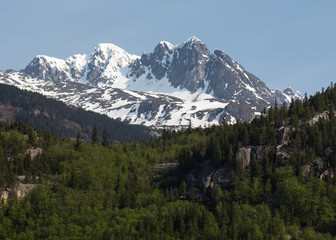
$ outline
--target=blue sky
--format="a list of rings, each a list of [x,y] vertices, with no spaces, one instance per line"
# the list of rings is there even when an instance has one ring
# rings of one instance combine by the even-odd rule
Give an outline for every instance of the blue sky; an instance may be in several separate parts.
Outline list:
[[[336,1],[332,0],[214,0],[173,0],[169,1],[155,0],[45,0],[0,0],[1,11],[0,18],[0,69],[22,69],[32,60],[35,55],[42,54],[65,59],[71,55],[79,53],[90,53],[97,44],[103,42],[114,43],[130,53],[140,55],[143,51],[151,52],[159,41],[165,40],[175,44],[181,43],[193,35],[204,41],[210,50],[221,49],[242,65],[245,69],[258,77],[271,88],[283,89],[289,86],[303,93],[313,94],[330,85],[331,81],[336,82]]]

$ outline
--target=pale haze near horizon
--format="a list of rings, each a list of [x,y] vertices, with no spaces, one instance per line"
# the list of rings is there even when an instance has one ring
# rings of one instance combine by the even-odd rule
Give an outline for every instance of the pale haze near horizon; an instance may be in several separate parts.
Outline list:
[[[0,22],[1,31],[0,44],[0,70],[12,69],[21,70],[37,55],[41,54],[64,59],[72,55],[80,53],[90,54],[99,42],[112,43],[132,54],[140,55],[144,52],[152,52],[160,40],[178,44],[195,35],[205,43],[211,52],[216,49],[221,49],[241,64],[244,68],[264,81],[269,88],[282,90],[290,85],[295,90],[309,95],[329,86],[331,81],[336,82],[336,47],[336,1],[285,0],[281,1],[263,0],[220,0],[202,1],[198,0],[170,1],[151,0],[147,1],[67,0],[0,0],[1,7]]]

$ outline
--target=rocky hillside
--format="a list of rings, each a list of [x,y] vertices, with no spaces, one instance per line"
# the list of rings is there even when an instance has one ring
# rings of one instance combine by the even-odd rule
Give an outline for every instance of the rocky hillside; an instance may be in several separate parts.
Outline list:
[[[201,194],[202,188],[213,188],[217,186],[224,188],[231,188],[236,175],[247,171],[251,174],[259,174],[264,171],[264,174],[269,174],[276,168],[287,166],[294,169],[299,178],[308,178],[314,175],[321,180],[327,180],[335,182],[334,178],[336,169],[336,154],[334,146],[336,142],[336,120],[335,99],[336,87],[332,86],[322,93],[318,92],[314,97],[307,98],[302,101],[298,100],[292,102],[289,107],[270,108],[267,114],[263,115],[249,123],[239,123],[232,126],[228,125],[206,130],[196,129],[191,134],[194,142],[180,153],[179,160],[180,173],[183,177],[179,177],[180,181],[185,181],[186,185],[194,188],[195,193]],[[161,180],[162,184],[167,185],[171,184],[172,179],[170,175],[168,179]],[[167,133],[167,139],[174,138],[174,134]],[[207,135],[207,141],[202,140],[203,135]]]

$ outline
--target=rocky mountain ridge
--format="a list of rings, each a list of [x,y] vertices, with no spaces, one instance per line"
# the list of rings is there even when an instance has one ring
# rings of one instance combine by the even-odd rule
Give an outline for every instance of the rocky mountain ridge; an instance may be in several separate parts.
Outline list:
[[[65,60],[40,55],[35,57],[24,70],[17,72],[6,71],[0,73],[0,82],[17,86],[22,89],[40,92],[45,95],[75,106],[105,114],[112,118],[119,119],[134,124],[140,124],[159,127],[168,126],[187,126],[191,121],[194,126],[202,126],[210,124],[218,124],[224,121],[234,124],[237,120],[246,121],[258,115],[264,108],[268,108],[276,101],[280,103],[289,103],[291,98],[297,98],[301,96],[289,88],[282,92],[278,90],[272,92],[262,81],[246,70],[221,50],[215,50],[212,54],[203,42],[194,36],[186,41],[175,46],[167,42],[161,42],[157,45],[152,53],[145,53],[140,56],[131,55],[124,50],[112,44],[99,44],[90,55],[80,54],[75,55]]]

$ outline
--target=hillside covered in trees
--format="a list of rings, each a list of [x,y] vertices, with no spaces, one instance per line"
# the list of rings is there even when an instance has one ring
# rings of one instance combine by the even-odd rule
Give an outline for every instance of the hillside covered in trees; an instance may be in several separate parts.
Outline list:
[[[116,142],[131,140],[137,141],[148,140],[153,137],[157,137],[157,132],[146,127],[137,125],[132,125],[116,120],[114,120],[104,115],[69,106],[59,101],[54,100],[37,93],[21,90],[13,86],[0,84],[0,119],[5,120],[19,120],[28,124],[35,129],[41,128],[47,131],[57,133],[58,136],[63,138],[68,137],[75,138],[78,130],[84,140],[89,140],[92,128],[95,124],[100,136],[106,127],[109,139],[109,141]]]
[[[288,106],[274,106],[257,118],[248,123],[242,122],[232,125],[224,125],[207,128],[188,129],[178,132],[165,131],[159,139],[141,142],[129,141],[118,144],[102,144],[93,137],[91,143],[84,143],[79,137],[74,141],[41,131],[34,131],[30,126],[17,122],[0,124],[0,191],[9,193],[8,199],[3,197],[0,209],[0,239],[336,239],[336,180],[334,176],[336,168],[336,119],[335,115],[336,97],[336,88],[332,85],[312,97],[294,101]],[[31,191],[22,198],[17,189],[23,183],[35,184]],[[27,149],[42,149],[33,158]]]

